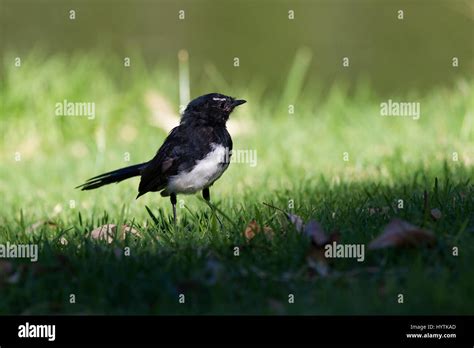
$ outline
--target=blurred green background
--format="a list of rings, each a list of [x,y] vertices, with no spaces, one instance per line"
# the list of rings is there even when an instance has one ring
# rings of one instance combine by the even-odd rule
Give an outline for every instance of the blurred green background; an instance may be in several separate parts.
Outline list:
[[[178,1],[123,1],[1,0],[2,49],[22,56],[37,46],[49,53],[73,53],[93,54],[98,50],[108,53],[115,52],[120,56],[142,56],[149,66],[156,65],[176,71],[176,54],[181,49],[187,49],[191,57],[192,95],[198,95],[207,91],[209,70],[216,69],[231,86],[245,86],[256,79],[265,86],[265,93],[276,96],[283,88],[297,49],[304,46],[311,50],[312,56],[305,82],[304,96],[311,99],[314,86],[330,86],[336,81],[345,80],[352,86],[361,78],[368,79],[378,93],[403,93],[415,89],[423,93],[435,87],[451,85],[459,77],[472,76],[474,69],[473,27],[474,5],[470,0],[356,0],[300,0],[284,1],[280,0]],[[457,69],[451,68],[451,57],[459,57],[460,63]],[[342,57],[350,57],[350,68],[342,68]],[[73,22],[67,17],[70,9],[76,10],[76,18]],[[240,57],[240,68],[233,68],[233,57]],[[404,10],[404,20],[397,19],[397,10]],[[185,20],[178,20],[179,10],[185,10]],[[294,10],[295,20],[288,20],[289,10]]]

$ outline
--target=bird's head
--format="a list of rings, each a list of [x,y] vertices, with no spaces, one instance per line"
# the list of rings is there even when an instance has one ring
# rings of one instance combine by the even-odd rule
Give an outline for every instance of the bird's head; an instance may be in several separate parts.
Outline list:
[[[216,93],[211,93],[198,97],[190,102],[184,112],[181,122],[194,121],[202,123],[226,125],[225,124],[234,108],[246,102],[245,100],[240,99],[236,99],[232,97]]]

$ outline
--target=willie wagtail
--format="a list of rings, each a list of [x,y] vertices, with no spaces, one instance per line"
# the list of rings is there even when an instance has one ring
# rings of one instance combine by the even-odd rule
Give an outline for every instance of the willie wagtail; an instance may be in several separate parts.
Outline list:
[[[232,148],[232,139],[226,128],[226,122],[235,107],[247,102],[217,93],[211,93],[192,100],[188,105],[183,114],[179,125],[172,130],[154,157],[150,161],[111,171],[94,177],[77,187],[83,190],[89,190],[137,176],[141,176],[137,198],[148,192],[160,191],[161,196],[169,196],[173,209],[174,222],[176,223],[176,194],[191,194],[201,190],[205,200],[210,201],[209,187],[219,178],[228,167]]]

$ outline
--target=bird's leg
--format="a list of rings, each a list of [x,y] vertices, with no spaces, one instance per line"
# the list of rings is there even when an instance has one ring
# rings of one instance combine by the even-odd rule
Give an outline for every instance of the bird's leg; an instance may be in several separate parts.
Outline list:
[[[202,192],[202,195],[205,200],[210,203],[210,192],[209,188],[204,188]],[[222,228],[223,226],[221,221],[218,215],[213,211],[221,227]],[[211,208],[213,210],[212,205]]]
[[[204,188],[202,192],[203,198],[208,202],[210,202],[210,193],[209,188]]]
[[[172,205],[173,211],[174,223],[176,226],[176,206],[177,200],[175,192],[170,194],[170,200]]]

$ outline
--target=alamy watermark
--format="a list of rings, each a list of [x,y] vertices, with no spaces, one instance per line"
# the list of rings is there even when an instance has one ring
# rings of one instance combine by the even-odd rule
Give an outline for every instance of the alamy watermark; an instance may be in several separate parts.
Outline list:
[[[55,116],[86,116],[90,120],[95,118],[95,102],[72,102],[65,99],[61,102],[57,102],[55,105]]]
[[[222,157],[220,160],[221,163],[238,163],[247,164],[251,167],[255,167],[257,164],[257,151],[250,149],[234,149],[230,150],[227,148],[225,148],[225,151],[217,153],[217,155]]]
[[[0,244],[0,258],[29,258],[31,262],[36,262],[38,259],[38,244],[11,244],[8,242],[5,244]]]
[[[410,117],[414,120],[419,120],[421,113],[420,102],[401,102],[393,101],[390,98],[389,100],[380,104],[380,112],[381,116],[391,116]]]
[[[358,262],[363,262],[365,259],[365,244],[339,244],[333,241],[333,243],[325,245],[325,252],[324,254],[326,258],[356,258]]]
[[[18,330],[18,338],[46,338],[50,341],[55,341],[56,334],[56,328],[54,324],[47,324],[41,325],[35,324],[31,324],[27,321],[25,324],[19,325]]]

